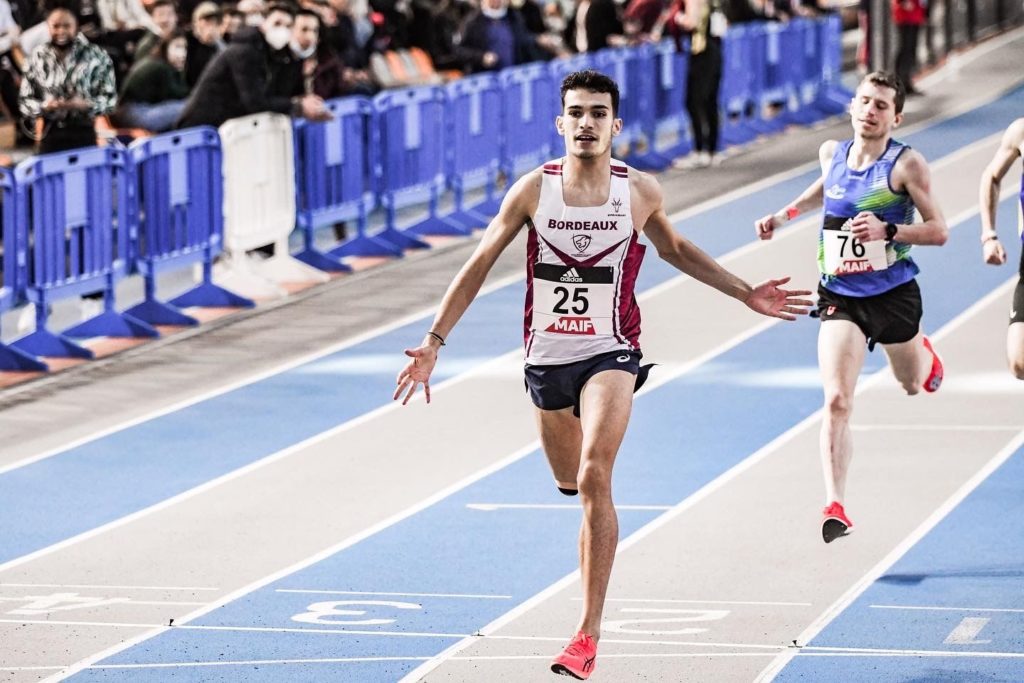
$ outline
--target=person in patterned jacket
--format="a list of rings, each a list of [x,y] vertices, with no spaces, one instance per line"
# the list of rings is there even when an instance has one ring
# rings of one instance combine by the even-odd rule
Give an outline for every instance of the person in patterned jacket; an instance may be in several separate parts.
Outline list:
[[[76,15],[68,4],[56,4],[47,9],[46,20],[51,40],[39,46],[31,55],[20,88],[20,110],[25,119],[42,119],[42,125],[36,127],[39,153],[49,153],[95,145],[94,120],[99,116],[112,112],[117,101],[113,65],[107,54],[100,48],[90,43],[79,31]]]

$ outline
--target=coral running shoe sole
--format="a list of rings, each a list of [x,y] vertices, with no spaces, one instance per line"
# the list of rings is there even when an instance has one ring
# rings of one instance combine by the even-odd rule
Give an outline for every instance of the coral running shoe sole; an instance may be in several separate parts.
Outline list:
[[[580,631],[559,655],[555,657],[551,665],[551,669],[553,673],[574,678],[578,680],[587,680],[594,670],[597,652],[596,644],[592,637]]]
[[[928,336],[923,336],[922,340],[925,347],[932,356],[932,365],[929,375],[923,384],[923,389],[929,393],[935,393],[940,387],[944,378],[944,366],[940,357],[933,348]]]
[[[830,543],[838,538],[848,535],[852,531],[853,523],[846,515],[845,511],[842,505],[837,501],[832,503],[823,510],[822,532],[822,536],[825,543]]]

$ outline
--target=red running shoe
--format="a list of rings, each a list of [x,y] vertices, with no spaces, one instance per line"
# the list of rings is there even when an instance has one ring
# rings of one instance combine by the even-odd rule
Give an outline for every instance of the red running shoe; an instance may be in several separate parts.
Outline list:
[[[829,543],[838,538],[847,535],[851,532],[854,523],[848,518],[842,505],[838,502],[834,501],[827,507],[823,509],[822,536],[825,543]]]
[[[582,680],[588,679],[595,667],[597,648],[595,641],[592,637],[580,631],[573,638],[563,651],[552,662],[551,669],[554,673]]]
[[[932,363],[931,370],[923,385],[923,389],[927,392],[932,393],[938,390],[942,383],[944,376],[944,367],[941,359],[934,349],[927,336],[922,337],[924,346],[932,356]]]

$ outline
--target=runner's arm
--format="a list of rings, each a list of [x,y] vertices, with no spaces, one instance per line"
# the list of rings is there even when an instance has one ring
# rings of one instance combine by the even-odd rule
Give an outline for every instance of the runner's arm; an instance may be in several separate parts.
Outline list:
[[[403,405],[409,401],[419,384],[423,384],[426,401],[430,401],[429,377],[436,363],[438,351],[453,328],[475,298],[498,257],[512,241],[532,214],[539,196],[540,176],[537,171],[524,176],[511,187],[504,199],[498,214],[491,221],[477,247],[448,287],[435,318],[419,347],[404,351],[411,359],[404,369],[398,374],[394,396],[396,400],[404,393]]]
[[[785,207],[774,213],[763,217],[755,222],[756,233],[761,240],[771,239],[775,230],[781,227],[799,215],[818,208],[823,204],[823,198],[824,178],[837,144],[835,140],[828,140],[819,147],[819,163],[822,168],[822,175],[809,186],[794,200]]]
[[[894,240],[906,244],[941,246],[947,241],[949,232],[945,219],[932,193],[930,171],[924,158],[913,149],[908,149],[897,161],[892,177],[893,188],[898,191],[903,191],[909,194],[922,218],[922,222],[907,224],[896,224],[897,231]],[[860,212],[851,223],[851,233],[862,242],[887,239],[886,228],[887,224],[870,212]]]
[[[983,247],[983,253],[986,263],[999,265],[1006,262],[1006,253],[999,241],[996,229],[996,211],[1001,181],[1017,158],[1021,156],[1021,148],[1024,144],[1024,117],[1013,122],[1004,133],[999,148],[983,173],[980,183],[979,199],[982,227],[980,236]]]
[[[763,314],[792,321],[795,315],[805,314],[812,301],[795,298],[810,295],[808,290],[783,290],[778,286],[785,284],[789,279],[772,280],[753,286],[724,268],[710,256],[677,232],[671,224],[662,206],[660,187],[653,181],[653,185],[642,188],[641,193],[654,209],[644,225],[643,230],[657,250],[659,256],[682,272],[707,285],[744,303],[753,310]]]

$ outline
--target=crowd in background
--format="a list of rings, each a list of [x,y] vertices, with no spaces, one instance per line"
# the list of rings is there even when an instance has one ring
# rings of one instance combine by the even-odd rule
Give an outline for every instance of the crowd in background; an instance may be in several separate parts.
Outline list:
[[[693,121],[696,153],[684,163],[693,166],[711,165],[718,142],[718,92],[722,63],[720,39],[727,24],[817,15],[826,10],[815,0],[296,0],[221,0],[40,0],[0,0],[0,93],[6,116],[17,121],[19,138],[44,153],[95,144],[94,125],[97,117],[107,117],[114,126],[158,132],[196,125],[219,125],[230,118],[263,111],[275,111],[317,120],[328,117],[323,101],[352,94],[374,94],[385,82],[374,71],[374,56],[397,50],[417,49],[427,56],[434,69],[448,77],[500,69],[529,62],[671,37],[690,50],[690,78],[686,104]]]

